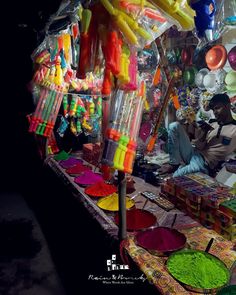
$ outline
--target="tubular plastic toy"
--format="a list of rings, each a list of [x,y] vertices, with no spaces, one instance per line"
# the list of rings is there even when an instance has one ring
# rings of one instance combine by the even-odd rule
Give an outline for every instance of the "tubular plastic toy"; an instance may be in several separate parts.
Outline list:
[[[129,72],[129,67],[130,61],[129,59],[130,55],[130,51],[128,47],[124,45],[122,46],[121,63],[120,68],[120,72],[118,76],[119,81],[123,84],[126,83],[128,83],[130,81]]]
[[[195,14],[194,12],[188,4],[187,1],[175,0],[167,0],[169,1],[163,0],[152,0],[152,2],[170,16],[177,21],[184,30],[192,30],[194,27],[194,20],[193,18]]]
[[[130,92],[125,95],[125,97],[124,104],[122,108],[122,112],[120,122],[120,127],[118,131],[120,135],[119,141],[118,142],[118,146],[115,153],[113,161],[114,161],[114,168],[115,168],[122,171],[124,170],[124,165],[125,155],[127,151],[127,145],[130,139],[128,135],[129,135],[130,128],[133,114],[134,106],[134,104],[135,92]]]
[[[56,60],[56,66],[55,64],[56,69],[55,73],[54,80],[55,85],[62,85],[63,80],[63,76],[60,58],[59,55]]]
[[[115,23],[131,45],[138,45],[138,39],[136,35],[134,34],[136,33],[147,40],[151,40],[152,36],[141,27],[138,23],[125,13],[121,10],[116,8],[111,4],[109,0],[101,0],[101,2],[105,8],[111,15],[113,18]]]
[[[32,116],[29,129],[29,132],[35,132],[37,128],[41,114],[45,104],[47,96],[48,96],[49,91],[48,89],[43,87],[40,92],[40,95],[36,109],[33,115]]]
[[[86,76],[87,67],[89,66],[91,52],[90,51],[91,44],[90,39],[88,32],[91,20],[92,14],[92,12],[88,9],[84,9],[82,13],[81,27],[80,44],[80,48],[79,65],[77,69],[77,72],[76,77],[80,79],[84,79]]]
[[[116,31],[113,31],[109,32],[107,37],[106,44],[105,52],[106,66],[109,70],[110,69],[113,75],[118,75],[120,72],[120,67],[121,49],[121,45],[122,41],[119,39],[118,34]]]
[[[136,51],[132,51],[129,57],[129,66],[128,70],[129,76],[129,82],[123,85],[122,88],[123,89],[127,91],[133,91],[137,90],[137,53]]]
[[[67,116],[68,118],[68,108],[69,108],[67,96],[65,95],[64,94],[63,101],[63,111],[65,119]]]
[[[130,3],[133,1],[120,1],[119,3],[121,8],[123,8],[132,13],[134,13],[138,14],[141,12],[146,16],[149,18],[153,19],[161,23],[164,23],[166,20],[166,18],[161,15],[156,9],[155,6],[149,7],[143,7],[141,6],[142,4],[140,0],[140,4],[136,4]],[[150,2],[145,1],[145,5],[143,6],[145,6]]]
[[[53,105],[56,95],[57,94],[55,90],[51,90],[51,92],[49,96],[46,101],[44,108],[42,111],[42,115],[38,126],[36,132],[36,134],[41,135],[43,135],[45,127],[46,127],[46,123],[49,117],[51,109]]]
[[[139,95],[136,100],[137,100],[134,110],[133,114],[132,123],[129,136],[130,136],[129,142],[127,144],[127,151],[125,155],[124,164],[124,172],[129,173],[131,174],[134,160],[136,152],[137,142],[137,137],[141,122],[143,107],[144,96]],[[141,87],[145,87],[144,83],[143,81]],[[143,92],[141,91],[140,95]]]
[[[44,125],[45,127],[43,132],[43,136],[49,137],[52,133],[53,128],[55,123],[56,118],[59,111],[59,108],[61,104],[61,102],[63,98],[62,88],[58,87],[57,89],[56,87],[56,91],[58,91],[55,98],[54,102],[53,102],[51,110],[49,110],[49,115],[47,119],[47,120]]]
[[[113,161],[116,149],[117,149],[118,145],[117,141],[119,140],[120,136],[119,130],[121,122],[122,110],[125,98],[124,91],[118,89],[114,96],[113,100],[114,104],[112,107],[112,112],[110,115],[110,122],[111,122],[109,127],[106,131],[106,135],[105,144],[102,157],[102,163],[109,166],[113,167]]]

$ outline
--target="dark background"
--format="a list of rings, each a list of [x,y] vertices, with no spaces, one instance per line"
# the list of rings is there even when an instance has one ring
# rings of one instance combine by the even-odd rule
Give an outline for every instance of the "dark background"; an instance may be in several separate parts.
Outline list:
[[[28,86],[33,74],[33,66],[31,58],[31,54],[43,38],[45,25],[50,15],[56,12],[61,2],[57,0],[50,1],[42,0],[31,1],[27,0],[19,1],[4,1],[1,17],[1,65],[1,135],[1,168],[2,174],[1,189],[8,190],[13,188],[22,190],[31,185],[35,179],[32,171],[37,173],[39,166],[39,160],[35,143],[32,135],[27,132],[28,128],[28,124],[26,116],[34,111],[33,101]]]

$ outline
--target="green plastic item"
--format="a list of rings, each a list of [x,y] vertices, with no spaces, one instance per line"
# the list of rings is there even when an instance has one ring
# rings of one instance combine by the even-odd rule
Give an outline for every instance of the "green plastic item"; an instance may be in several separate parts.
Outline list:
[[[69,158],[69,154],[63,150],[61,151],[57,154],[54,156],[54,158],[56,161],[67,160]]]
[[[87,34],[88,32],[91,20],[92,14],[91,10],[87,9],[84,9],[82,13],[81,28],[81,32]]]

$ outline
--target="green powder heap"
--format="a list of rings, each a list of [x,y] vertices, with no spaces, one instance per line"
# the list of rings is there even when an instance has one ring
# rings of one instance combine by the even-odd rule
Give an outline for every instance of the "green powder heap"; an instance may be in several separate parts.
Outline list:
[[[184,251],[187,253],[181,252],[176,253],[169,258],[167,265],[169,271],[175,278],[181,282],[196,288],[208,289],[217,288],[221,287],[226,284],[229,278],[229,274],[226,268],[222,262],[206,253],[198,251]]]

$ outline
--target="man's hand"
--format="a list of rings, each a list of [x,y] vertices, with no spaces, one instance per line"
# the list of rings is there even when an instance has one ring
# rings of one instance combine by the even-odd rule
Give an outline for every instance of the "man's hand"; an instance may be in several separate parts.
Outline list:
[[[214,129],[211,125],[206,122],[202,120],[203,121],[198,121],[197,124],[203,131],[207,132]]]

